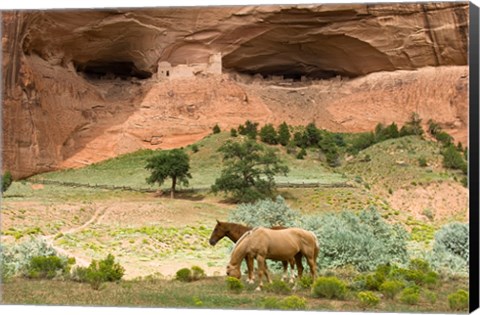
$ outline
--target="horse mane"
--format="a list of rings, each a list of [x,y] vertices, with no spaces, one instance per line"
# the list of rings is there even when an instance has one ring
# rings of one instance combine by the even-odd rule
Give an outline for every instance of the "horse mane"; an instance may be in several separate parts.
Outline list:
[[[233,249],[234,251],[237,246],[237,245],[241,243],[242,240],[243,242],[243,239],[250,235],[256,228],[251,230],[250,230],[244,233],[238,240],[235,244],[234,248]]]

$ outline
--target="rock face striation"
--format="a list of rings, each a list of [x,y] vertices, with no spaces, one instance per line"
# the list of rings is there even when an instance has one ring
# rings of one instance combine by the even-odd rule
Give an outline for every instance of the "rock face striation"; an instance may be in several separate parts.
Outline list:
[[[8,169],[17,178],[65,167],[76,167],[142,148],[169,148],[190,143],[209,133],[216,122],[224,129],[234,127],[248,119],[262,123],[287,121],[292,124],[315,121],[319,127],[340,131],[369,131],[378,123],[405,122],[413,111],[437,121],[460,141],[465,142],[468,119],[468,36],[468,2],[421,4],[368,4],[249,6],[51,11],[14,11],[2,13],[3,155],[3,169]]]

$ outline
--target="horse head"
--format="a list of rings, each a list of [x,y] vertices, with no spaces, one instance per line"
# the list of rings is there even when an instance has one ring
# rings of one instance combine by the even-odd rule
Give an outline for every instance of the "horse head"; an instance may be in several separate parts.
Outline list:
[[[241,274],[239,266],[238,268],[233,267],[230,263],[228,266],[227,264],[227,268],[226,272],[227,276],[233,277],[239,279],[241,278]]]
[[[217,223],[213,231],[209,240],[210,245],[214,246],[220,240],[224,237],[225,237],[228,232],[228,230],[226,226],[221,222],[219,220],[215,220],[217,221]]]

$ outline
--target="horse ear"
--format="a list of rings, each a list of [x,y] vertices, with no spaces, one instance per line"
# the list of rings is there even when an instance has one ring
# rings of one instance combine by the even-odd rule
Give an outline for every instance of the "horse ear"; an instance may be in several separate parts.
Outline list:
[[[217,218],[216,220],[219,225],[220,223],[220,222]]]

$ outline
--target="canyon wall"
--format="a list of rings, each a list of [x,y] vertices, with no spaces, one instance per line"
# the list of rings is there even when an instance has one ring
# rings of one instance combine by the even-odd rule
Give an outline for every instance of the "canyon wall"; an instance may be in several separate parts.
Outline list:
[[[208,134],[217,122],[223,129],[234,127],[248,119],[263,123],[288,121],[291,125],[316,121],[317,126],[337,131],[370,131],[378,122],[403,124],[415,110],[426,121],[430,118],[436,120],[459,141],[466,143],[468,118],[468,2],[421,4],[368,4],[249,6],[131,9],[126,10],[18,11],[2,12],[3,169],[11,171],[16,179],[41,172],[84,165],[142,148],[170,148],[189,144]],[[171,69],[184,69],[189,76],[170,76]]]

